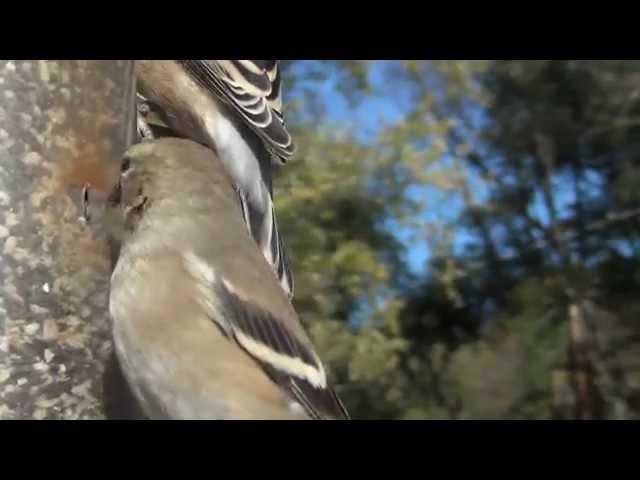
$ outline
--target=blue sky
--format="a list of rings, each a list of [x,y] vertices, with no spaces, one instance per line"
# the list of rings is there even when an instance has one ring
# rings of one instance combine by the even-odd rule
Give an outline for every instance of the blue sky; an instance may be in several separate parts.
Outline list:
[[[365,142],[374,138],[380,130],[401,120],[408,110],[408,98],[403,98],[400,91],[392,98],[384,94],[389,90],[384,84],[384,72],[385,62],[375,62],[369,74],[369,80],[376,94],[352,107],[341,94],[336,94],[338,78],[331,76],[323,84],[320,91],[326,105],[328,117],[336,121],[343,122],[354,129],[358,140]]]
[[[389,83],[385,77],[386,61],[374,62],[369,73],[369,82],[373,89],[373,95],[367,95],[363,101],[352,104],[338,91],[339,79],[336,71],[319,84],[313,81],[311,86],[321,99],[328,119],[331,123],[340,126],[353,133],[356,139],[363,143],[373,141],[382,129],[401,120],[411,107],[409,93],[403,90],[402,83]],[[427,206],[421,217],[426,223],[444,226],[457,220],[464,206],[461,195],[444,192],[430,185],[426,185],[406,192],[410,197],[422,199]],[[414,273],[425,273],[430,254],[426,238],[426,232],[418,231],[387,222],[386,226],[404,243],[407,249],[407,262]],[[559,174],[554,179],[554,200],[560,219],[571,218],[575,197],[571,176]],[[482,202],[487,199],[487,186],[473,171],[467,170],[468,179],[475,201]],[[541,194],[537,194],[530,206],[530,214],[544,225],[548,225],[550,219]],[[469,248],[469,244],[474,238],[471,232],[462,226],[456,230],[453,248],[457,253]],[[597,194],[599,190],[599,178],[588,179],[582,187]],[[484,110],[478,109],[473,119],[477,129],[486,119]],[[293,68],[302,69],[312,66],[311,62],[297,62]],[[503,232],[496,228],[492,233],[498,242]],[[443,165],[450,159],[445,156],[441,160]],[[504,250],[501,254],[509,256],[511,252]],[[313,62],[315,67],[322,66],[317,62]]]
[[[374,92],[373,96],[367,96],[366,100],[352,105],[337,91],[338,79],[334,74],[321,84],[319,91],[326,109],[326,113],[330,121],[338,123],[351,130],[359,141],[366,143],[373,140],[382,129],[400,121],[409,110],[410,102],[408,94],[385,84],[384,70],[386,61],[374,63],[369,75],[369,80]],[[431,208],[424,212],[424,219],[434,222],[443,222],[456,218],[462,207],[462,201],[451,203],[451,194],[445,195],[437,189],[426,185],[424,188],[414,189],[406,193],[412,197],[423,197]],[[407,247],[407,259],[411,270],[418,274],[424,272],[430,252],[425,241],[413,238],[414,231],[390,223],[387,225]],[[463,234],[458,241],[469,237]]]
[[[330,76],[319,85],[314,85],[324,105],[328,119],[333,123],[343,126],[354,133],[356,139],[364,143],[374,140],[382,129],[401,120],[410,108],[409,93],[402,90],[402,84],[387,86],[384,72],[387,62],[380,61],[373,64],[368,77],[374,93],[367,96],[365,100],[353,105],[342,96],[337,88],[339,79],[336,75]],[[427,185],[407,192],[412,198],[419,197],[425,200],[428,207],[423,213],[423,219],[430,223],[443,225],[457,219],[464,206],[461,195],[452,195],[431,186]],[[387,225],[407,247],[407,258],[410,268],[416,273],[424,273],[430,254],[424,235],[411,238],[414,231],[390,223]],[[554,199],[561,218],[571,216],[571,206],[575,198],[570,178],[561,175],[555,178]],[[476,201],[483,202],[487,197],[487,190],[483,182],[478,176],[467,170],[472,193]],[[542,224],[547,225],[549,220],[542,196],[538,195],[530,207],[532,216],[536,217]],[[454,248],[458,252],[467,248],[472,236],[469,231],[461,226],[456,232]],[[478,109],[477,122],[484,122],[484,112]],[[305,68],[305,62],[300,62],[296,68]],[[441,162],[445,163],[450,159],[443,157]]]

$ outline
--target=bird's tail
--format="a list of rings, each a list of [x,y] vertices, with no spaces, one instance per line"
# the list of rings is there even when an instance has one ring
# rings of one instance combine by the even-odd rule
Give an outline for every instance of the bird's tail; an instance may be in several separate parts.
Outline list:
[[[281,285],[291,300],[294,293],[294,285],[293,276],[291,272],[286,246],[283,239],[280,235],[278,229],[273,204],[271,208],[271,213],[273,225],[273,231],[271,244],[272,256],[274,259],[273,265]]]
[[[247,201],[246,197],[241,190],[238,190],[242,210],[243,218],[251,234],[257,243],[265,258],[272,267],[277,278],[286,294],[291,299],[294,293],[294,283],[288,255],[284,241],[278,229],[274,207],[270,195],[264,212],[252,207],[252,203]]]

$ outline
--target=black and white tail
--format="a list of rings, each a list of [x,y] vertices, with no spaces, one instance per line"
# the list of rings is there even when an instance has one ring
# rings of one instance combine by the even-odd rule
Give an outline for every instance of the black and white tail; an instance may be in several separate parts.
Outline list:
[[[267,210],[264,214],[256,209],[252,208],[241,189],[237,189],[240,201],[243,219],[250,233],[257,243],[266,260],[272,267],[283,289],[290,299],[293,297],[294,289],[293,276],[290,269],[286,247],[278,229],[274,208],[271,199],[268,200]]]

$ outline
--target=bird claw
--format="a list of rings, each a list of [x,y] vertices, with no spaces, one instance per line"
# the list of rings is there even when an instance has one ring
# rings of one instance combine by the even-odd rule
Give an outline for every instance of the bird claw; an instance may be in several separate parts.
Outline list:
[[[150,141],[154,139],[154,136],[152,130],[146,120],[146,116],[150,113],[150,108],[148,104],[147,99],[143,96],[137,92],[137,128],[139,136],[141,141]]]
[[[140,115],[138,115],[137,120],[137,125],[138,133],[140,137],[141,141],[150,141],[154,139],[154,136],[152,131],[145,119]]]

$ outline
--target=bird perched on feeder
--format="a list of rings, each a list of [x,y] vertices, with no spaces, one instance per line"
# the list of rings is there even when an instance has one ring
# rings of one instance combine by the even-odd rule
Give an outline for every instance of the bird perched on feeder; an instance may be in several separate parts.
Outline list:
[[[278,60],[182,60],[150,61],[137,61],[136,71],[139,95],[139,132],[144,139],[167,135],[188,138],[208,146],[216,151],[232,178],[241,200],[243,217],[264,256],[272,267],[289,298],[293,296],[294,285],[286,250],[277,225],[273,204],[272,174],[273,162],[283,164],[294,153],[294,145],[285,125],[282,109],[281,81]]]
[[[327,379],[325,369],[287,297],[251,236],[242,218],[241,205],[229,174],[214,151],[190,140],[173,138],[162,138],[132,146],[124,157],[120,179],[109,198],[106,218],[110,233],[120,244],[119,256],[112,275],[109,308],[112,319],[115,350],[125,378],[146,417],[153,419],[344,419],[349,416]]]

